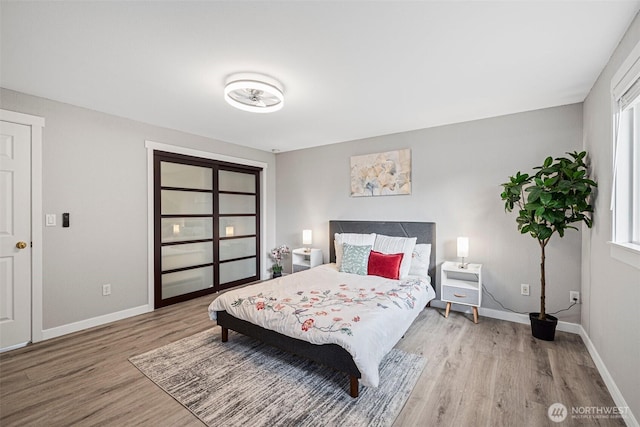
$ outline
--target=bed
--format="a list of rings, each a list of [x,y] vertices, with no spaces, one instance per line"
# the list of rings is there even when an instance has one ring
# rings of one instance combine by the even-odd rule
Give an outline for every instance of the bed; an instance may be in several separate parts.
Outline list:
[[[412,222],[330,221],[330,263],[302,272],[224,293],[210,304],[209,313],[221,328],[223,342],[227,342],[229,329],[258,339],[266,343],[346,373],[349,378],[349,392],[352,397],[358,397],[360,381],[366,386],[377,386],[377,368],[379,361],[404,334],[418,314],[435,295],[435,223]],[[337,233],[376,234],[385,236],[416,237],[415,244],[430,244],[425,273],[398,280],[340,272],[335,262],[348,255],[340,253],[343,246],[339,245],[337,254],[333,236]],[[286,317],[297,326],[291,331],[281,325]],[[362,311],[362,323],[359,314],[349,314],[348,318],[339,317],[353,309]],[[339,288],[335,290],[323,285],[330,282]],[[326,337],[333,342],[322,341]]]

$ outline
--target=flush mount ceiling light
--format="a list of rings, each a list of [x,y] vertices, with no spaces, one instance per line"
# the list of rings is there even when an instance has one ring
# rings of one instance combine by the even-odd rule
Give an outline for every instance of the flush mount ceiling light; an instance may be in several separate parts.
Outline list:
[[[273,79],[264,76],[249,74],[231,76],[227,81],[224,92],[225,101],[234,107],[244,111],[260,113],[266,113],[278,111],[283,107],[284,97],[281,84]]]

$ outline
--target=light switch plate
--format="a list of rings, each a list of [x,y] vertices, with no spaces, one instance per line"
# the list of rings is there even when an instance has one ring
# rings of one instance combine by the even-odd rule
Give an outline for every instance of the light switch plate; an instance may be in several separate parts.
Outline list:
[[[45,226],[49,227],[56,226],[56,214],[46,214],[45,217]]]

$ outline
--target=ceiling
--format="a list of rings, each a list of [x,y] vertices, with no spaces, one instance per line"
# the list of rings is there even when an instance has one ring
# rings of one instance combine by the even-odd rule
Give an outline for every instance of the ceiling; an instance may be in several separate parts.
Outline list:
[[[584,101],[583,100],[639,9],[640,1],[375,1],[275,1],[38,2],[1,2],[0,86],[120,116],[267,151],[286,151]],[[284,87],[285,103],[283,110],[268,114],[254,114],[234,109],[223,100],[224,79],[237,72],[258,72],[278,79]]]

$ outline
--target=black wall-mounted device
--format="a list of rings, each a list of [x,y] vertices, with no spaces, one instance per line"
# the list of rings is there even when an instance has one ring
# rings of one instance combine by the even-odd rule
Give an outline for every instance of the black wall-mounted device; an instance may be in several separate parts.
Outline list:
[[[68,213],[63,213],[62,216],[62,227],[64,228],[68,228],[70,225],[70,214]]]

